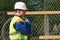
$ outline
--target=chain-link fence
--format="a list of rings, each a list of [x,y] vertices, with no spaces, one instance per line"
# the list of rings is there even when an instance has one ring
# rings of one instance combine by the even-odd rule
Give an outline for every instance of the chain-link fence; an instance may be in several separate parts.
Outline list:
[[[2,33],[1,35],[2,31],[2,28],[7,19],[8,19],[12,16],[7,16],[6,12],[5,11],[1,11],[0,14],[0,40],[2,40],[2,35],[1,37]]]
[[[35,15],[37,14],[33,15],[28,15],[24,16],[27,17],[30,21],[32,25],[32,26],[31,30],[32,28],[30,35],[29,39],[30,38],[32,40],[38,40],[40,38],[37,38],[41,35],[60,35],[60,15],[56,14],[52,14],[48,15],[47,14],[43,15],[44,14],[38,15],[39,14]],[[7,12],[0,12],[0,16],[1,14],[0,18],[0,35],[1,35],[1,33],[2,33],[2,38],[1,36],[0,37],[0,40],[5,40],[3,39],[8,40],[10,38],[6,36],[9,36],[8,31],[9,33],[9,25],[8,27],[9,23],[8,21],[7,25],[5,24],[3,23],[5,23],[7,19],[11,18],[13,16],[9,16],[5,13]],[[3,28],[2,31],[4,32],[2,32],[1,31],[1,28]],[[52,39],[51,38],[51,40],[52,40]],[[57,40],[57,39],[56,38],[56,40]],[[60,39],[59,38],[59,40],[60,40]]]
[[[11,18],[12,16],[8,16],[5,11],[14,11],[14,4],[15,4],[15,2],[17,2],[17,1],[22,1],[26,3],[27,7],[29,10],[28,11],[44,11],[44,10],[46,11],[47,10],[47,11],[52,11],[53,10],[53,11],[60,11],[60,0],[0,0],[0,11],[2,11],[2,12],[0,12],[0,40],[4,40],[2,39],[2,36],[1,36],[2,30],[1,30],[5,22],[6,22],[7,19]],[[27,17],[30,21],[32,25],[32,29],[30,34],[30,39],[35,40],[35,39],[38,40],[38,37],[39,35],[60,35],[60,19],[59,18],[60,18],[60,15],[54,14],[54,15],[26,15],[25,17]],[[7,29],[8,27],[6,29],[4,29],[6,33],[8,33],[8,30]],[[5,36],[4,36],[5,38],[4,39],[7,38],[7,35],[5,34]],[[4,12],[3,11],[4,11]],[[8,25],[7,26],[8,26]],[[36,38],[35,37],[36,37]],[[7,40],[7,39],[6,39]]]
[[[27,7],[29,10],[30,11],[39,11],[42,10],[40,11],[44,10],[48,10],[48,11],[52,10],[55,11],[53,10],[57,11],[58,10],[59,12],[60,8],[60,0],[0,0],[0,11],[14,11],[14,4],[18,1],[22,1],[26,3]]]

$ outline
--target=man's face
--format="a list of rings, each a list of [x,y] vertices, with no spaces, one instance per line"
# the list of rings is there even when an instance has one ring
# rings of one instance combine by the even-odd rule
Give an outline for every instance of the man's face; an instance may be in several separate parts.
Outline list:
[[[19,10],[19,16],[24,16],[26,12],[25,10]]]

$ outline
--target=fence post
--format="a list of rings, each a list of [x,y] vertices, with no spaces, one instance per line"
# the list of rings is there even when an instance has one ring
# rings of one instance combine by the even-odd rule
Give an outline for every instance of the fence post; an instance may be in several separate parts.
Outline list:
[[[49,35],[49,18],[46,14],[44,17],[44,35]]]

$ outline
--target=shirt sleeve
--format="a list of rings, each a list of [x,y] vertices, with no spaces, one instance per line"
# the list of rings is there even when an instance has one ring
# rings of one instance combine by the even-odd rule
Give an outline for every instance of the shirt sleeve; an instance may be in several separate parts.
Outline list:
[[[27,27],[28,30],[28,27],[31,27],[31,24],[27,22],[23,23],[24,22],[15,22],[17,23],[13,23],[15,24],[13,25],[15,29],[16,29],[19,33],[22,26],[22,29],[27,30],[23,27]]]

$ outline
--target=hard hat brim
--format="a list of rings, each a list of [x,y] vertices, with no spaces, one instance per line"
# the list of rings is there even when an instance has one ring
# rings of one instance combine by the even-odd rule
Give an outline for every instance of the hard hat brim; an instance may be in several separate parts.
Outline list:
[[[21,10],[28,10],[28,8],[25,9],[21,8],[20,9]],[[19,9],[19,8],[13,8],[15,9]]]

